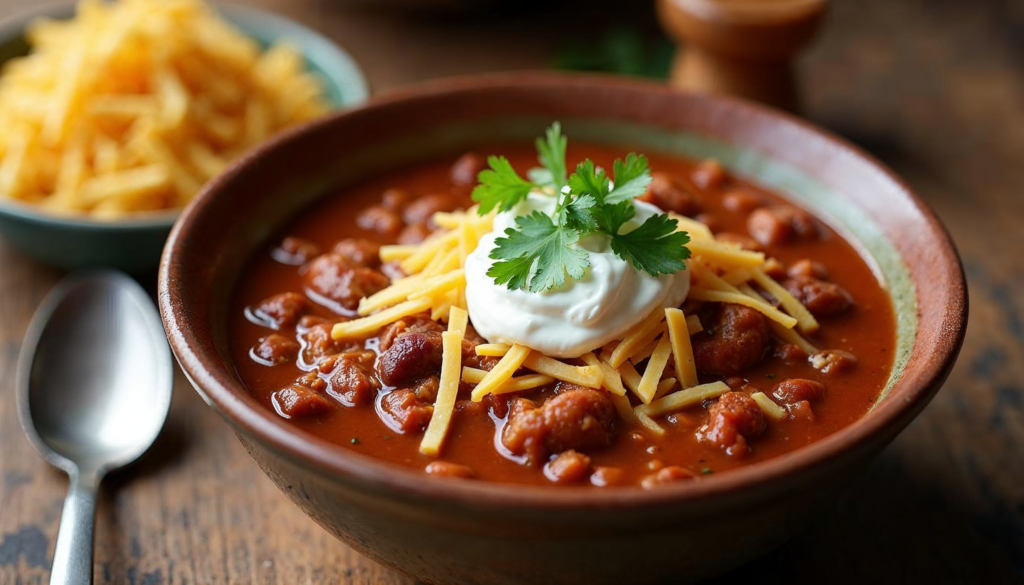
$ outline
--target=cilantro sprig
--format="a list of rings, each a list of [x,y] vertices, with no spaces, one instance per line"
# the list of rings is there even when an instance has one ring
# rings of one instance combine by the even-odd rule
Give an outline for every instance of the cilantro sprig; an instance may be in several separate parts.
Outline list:
[[[686,246],[690,239],[686,232],[677,230],[677,221],[664,213],[651,216],[635,229],[621,233],[623,228],[635,215],[634,199],[647,191],[651,178],[646,157],[631,152],[624,160],[614,160],[611,177],[588,158],[577,164],[574,172],[569,175],[566,160],[567,138],[562,135],[559,122],[555,122],[536,143],[540,167],[531,169],[526,179],[520,176],[504,156],[488,157],[489,168],[478,173],[479,184],[472,193],[482,215],[496,209],[501,212],[512,210],[532,192],[546,193],[557,199],[552,215],[537,211],[516,218],[516,227],[507,229],[488,256],[496,261],[486,274],[512,290],[526,290],[537,293],[564,286],[566,274],[574,280],[582,279],[589,265],[589,252],[575,245],[582,238],[595,234],[608,235],[612,252],[639,270],[653,276],[673,273],[684,269],[691,252]]]

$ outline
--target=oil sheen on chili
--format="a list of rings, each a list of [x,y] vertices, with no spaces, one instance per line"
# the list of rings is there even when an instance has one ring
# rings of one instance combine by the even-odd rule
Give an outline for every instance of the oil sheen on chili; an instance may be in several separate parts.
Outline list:
[[[895,321],[890,299],[873,272],[852,246],[821,221],[776,195],[728,174],[712,161],[698,162],[649,154],[654,179],[644,200],[707,224],[719,240],[736,242],[770,257],[765,271],[803,303],[822,325],[808,340],[820,351],[812,355],[777,338],[760,312],[738,305],[686,301],[684,312],[698,315],[704,330],[691,336],[700,382],[726,381],[731,392],[657,419],[666,432],[658,437],[642,426],[622,421],[605,393],[563,383],[471,402],[469,385],[463,384],[441,456],[424,456],[418,449],[438,386],[441,353],[433,345],[401,342],[402,335],[417,332],[428,337],[445,328],[424,315],[407,318],[362,342],[336,342],[329,337],[332,324],[353,318],[360,299],[384,288],[402,273],[379,260],[377,249],[380,244],[420,242],[431,233],[433,212],[465,209],[484,157],[470,153],[404,168],[326,197],[295,219],[247,263],[232,299],[229,327],[232,355],[238,376],[257,400],[303,430],[346,448],[426,473],[505,483],[594,486],[640,486],[650,489],[675,481],[701,481],[703,477],[775,457],[815,442],[863,416],[879,396],[894,363]],[[626,152],[589,144],[569,147],[568,160],[590,159],[607,169]],[[477,152],[505,154],[521,174],[535,165],[535,153],[529,145],[497,145]],[[471,331],[466,334],[464,364],[487,370],[500,358],[475,357],[471,345],[484,341]],[[761,391],[785,410],[783,417],[769,417],[749,396]],[[380,352],[395,345],[392,353],[388,376],[381,376]],[[401,370],[401,384],[388,385],[396,367]]]

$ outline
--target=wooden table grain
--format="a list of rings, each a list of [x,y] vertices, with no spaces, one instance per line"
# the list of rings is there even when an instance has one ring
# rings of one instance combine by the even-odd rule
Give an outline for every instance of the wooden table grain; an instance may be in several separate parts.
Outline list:
[[[721,583],[748,582],[832,583],[1024,583],[1024,220],[1024,3],[1014,0],[863,0],[835,3],[825,35],[800,64],[808,118],[859,143],[893,167],[917,189],[948,226],[962,254],[970,285],[972,319],[958,366],[937,398],[882,456],[866,476],[807,531],[775,553],[717,581]],[[227,426],[204,405],[179,374],[168,426],[153,449],[132,471],[109,478],[99,505],[96,538],[97,582],[138,585],[209,583],[299,584],[344,583],[412,583],[409,579],[373,563],[339,543],[292,506],[250,460]],[[541,8],[493,13],[400,16],[388,11],[352,13],[329,0],[263,0],[258,3],[312,25],[339,40],[361,61],[376,92],[441,75],[548,66],[558,50],[567,7],[558,18],[545,17]],[[0,584],[46,583],[67,480],[40,461],[21,434],[14,406],[13,372],[22,337],[37,303],[61,274],[25,259],[0,239]],[[623,3],[588,3],[587,26],[610,22]],[[0,17],[32,4],[31,0],[1,0]]]

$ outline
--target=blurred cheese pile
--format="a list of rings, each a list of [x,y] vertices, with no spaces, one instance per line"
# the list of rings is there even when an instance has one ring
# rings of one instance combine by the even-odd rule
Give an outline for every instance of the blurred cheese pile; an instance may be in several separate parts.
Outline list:
[[[6,63],[0,76],[0,197],[11,197],[58,213],[87,213],[98,218],[115,219],[135,212],[177,208],[187,203],[207,180],[220,172],[236,155],[283,128],[319,116],[328,110],[320,81],[306,72],[304,58],[294,48],[280,43],[262,51],[259,44],[222,19],[213,9],[198,0],[121,0],[113,4],[87,0],[78,4],[76,17],[66,21],[36,20],[25,33],[32,53]]]

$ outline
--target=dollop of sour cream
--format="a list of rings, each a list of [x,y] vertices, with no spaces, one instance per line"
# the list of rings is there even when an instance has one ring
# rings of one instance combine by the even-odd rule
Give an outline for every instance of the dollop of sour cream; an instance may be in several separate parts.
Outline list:
[[[654,277],[638,270],[612,252],[608,235],[596,234],[581,239],[575,246],[588,251],[590,264],[581,280],[573,280],[567,274],[564,286],[541,293],[509,289],[504,285],[498,285],[486,273],[495,261],[488,256],[496,246],[495,241],[509,228],[514,228],[516,217],[538,210],[551,214],[556,206],[555,198],[534,192],[516,207],[495,217],[492,232],[481,237],[478,246],[465,261],[466,297],[469,314],[476,331],[491,343],[518,343],[553,357],[566,358],[578,357],[624,335],[633,326],[657,308],[678,306],[686,299],[690,286],[689,270]],[[649,217],[663,212],[655,206],[635,199],[636,216],[622,228],[620,233],[626,233],[642,224]]]

